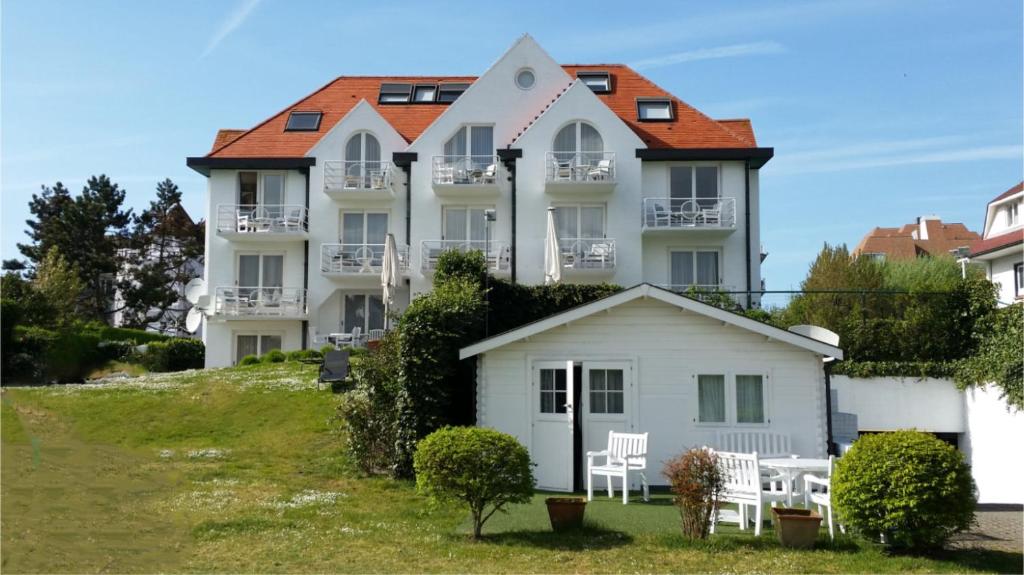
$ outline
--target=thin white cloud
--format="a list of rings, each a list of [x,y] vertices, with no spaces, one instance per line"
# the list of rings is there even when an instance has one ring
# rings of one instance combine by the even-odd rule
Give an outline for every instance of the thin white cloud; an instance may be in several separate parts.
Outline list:
[[[211,38],[204,52],[200,55],[200,59],[204,59],[216,49],[224,39],[242,25],[261,0],[242,0],[222,23],[216,32]]]
[[[785,47],[777,42],[759,42],[755,43],[739,44],[709,48],[705,48],[670,54],[636,61],[629,65],[635,69],[640,70],[669,66],[682,63],[714,59],[741,57],[755,55],[777,54],[785,52]]]

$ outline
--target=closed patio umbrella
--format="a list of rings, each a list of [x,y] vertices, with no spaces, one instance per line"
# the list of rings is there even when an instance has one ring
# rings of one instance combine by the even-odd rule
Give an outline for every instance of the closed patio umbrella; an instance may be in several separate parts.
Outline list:
[[[399,258],[396,243],[393,234],[387,233],[385,240],[385,244],[381,276],[382,293],[385,307],[385,328],[388,327],[390,308],[394,295],[394,291],[398,283],[398,278]]]
[[[554,216],[555,208],[548,208],[547,223],[547,229],[544,247],[544,278],[545,284],[551,284],[558,283],[561,278],[561,265],[560,250],[557,235]]]

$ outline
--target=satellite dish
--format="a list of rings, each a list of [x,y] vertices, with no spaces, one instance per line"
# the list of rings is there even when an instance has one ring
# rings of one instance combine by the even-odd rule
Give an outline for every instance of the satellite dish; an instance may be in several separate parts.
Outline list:
[[[192,309],[206,310],[209,308],[210,302],[210,297],[208,294],[200,295],[194,305],[195,307]]]
[[[797,325],[789,327],[788,331],[810,338],[835,347],[838,347],[840,339],[839,335],[827,329],[818,326],[810,325]]]
[[[205,280],[201,278],[196,278],[187,283],[184,290],[184,295],[187,301],[192,304],[195,305],[200,297],[207,291],[207,288]]]
[[[203,313],[197,308],[194,307],[189,310],[186,317],[185,324],[186,330],[190,333],[195,333],[201,325],[203,317]]]

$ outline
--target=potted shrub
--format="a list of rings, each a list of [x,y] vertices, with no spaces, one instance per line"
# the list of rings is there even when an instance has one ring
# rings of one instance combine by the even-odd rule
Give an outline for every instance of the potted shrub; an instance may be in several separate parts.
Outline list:
[[[561,531],[569,529],[577,529],[582,527],[587,500],[582,497],[550,497],[545,500],[551,525],[554,531]]]
[[[817,537],[822,519],[820,514],[808,509],[772,508],[772,512],[774,516],[774,524],[777,537],[782,546],[794,548],[812,548]]]
[[[680,513],[683,536],[692,539],[705,539],[709,533],[712,516],[717,510],[724,487],[724,474],[714,453],[706,449],[692,449],[666,462],[663,473],[670,482],[671,490],[675,495],[674,502]]]

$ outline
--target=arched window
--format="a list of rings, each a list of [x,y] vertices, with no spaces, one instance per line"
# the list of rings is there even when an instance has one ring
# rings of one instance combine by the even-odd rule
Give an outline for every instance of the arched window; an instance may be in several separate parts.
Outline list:
[[[578,165],[596,165],[603,157],[603,140],[596,128],[586,122],[576,121],[565,126],[556,134],[553,150],[555,158],[560,161],[573,161]]]
[[[381,148],[379,142],[372,134],[365,132],[360,132],[353,135],[348,141],[345,148],[345,187],[362,187],[367,188],[371,187],[370,180],[371,174],[379,173],[381,169]]]

